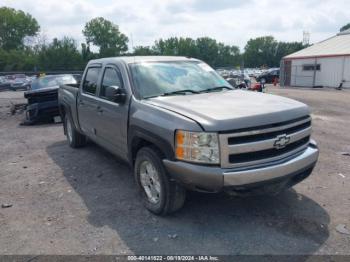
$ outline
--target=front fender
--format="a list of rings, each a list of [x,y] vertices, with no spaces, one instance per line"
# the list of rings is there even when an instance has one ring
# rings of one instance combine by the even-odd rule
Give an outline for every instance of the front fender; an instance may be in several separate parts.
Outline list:
[[[172,146],[169,142],[158,135],[153,133],[146,129],[141,127],[134,126],[130,126],[128,137],[129,159],[132,162],[134,159],[133,152],[134,147],[138,147],[136,146],[143,141],[147,142],[154,145],[164,154],[165,158],[172,160],[174,159],[174,151]]]

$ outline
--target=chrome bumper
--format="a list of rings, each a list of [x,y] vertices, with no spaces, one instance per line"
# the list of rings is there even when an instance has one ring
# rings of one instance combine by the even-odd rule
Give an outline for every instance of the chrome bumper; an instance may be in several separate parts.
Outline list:
[[[316,143],[312,142],[304,151],[279,162],[269,164],[268,166],[242,169],[223,169],[219,167],[197,165],[179,161],[171,161],[164,159],[163,162],[169,174],[176,180],[188,187],[194,189],[213,191],[221,191],[224,187],[241,186],[263,182],[267,182],[292,175],[296,175],[314,166],[317,161],[319,153]]]

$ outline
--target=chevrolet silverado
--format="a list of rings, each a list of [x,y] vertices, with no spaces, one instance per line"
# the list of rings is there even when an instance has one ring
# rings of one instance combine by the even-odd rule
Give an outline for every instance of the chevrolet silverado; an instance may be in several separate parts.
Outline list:
[[[161,215],[176,211],[183,206],[187,190],[193,190],[213,193],[222,191],[238,195],[277,193],[296,184],[310,175],[318,159],[318,148],[315,141],[311,140],[311,122],[310,111],[305,104],[286,98],[273,95],[240,90],[236,90],[208,65],[197,59],[181,57],[153,57],[121,57],[97,59],[89,62],[84,72],[80,85],[62,85],[59,90],[58,99],[61,116],[64,121],[64,129],[69,145],[74,148],[85,146],[87,138],[103,147],[131,166],[145,206],[152,212]]]

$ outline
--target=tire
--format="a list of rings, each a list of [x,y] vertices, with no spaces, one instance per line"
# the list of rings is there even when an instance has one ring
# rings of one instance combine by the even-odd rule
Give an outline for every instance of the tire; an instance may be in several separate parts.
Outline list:
[[[184,204],[186,196],[186,190],[176,182],[170,179],[163,165],[160,152],[155,147],[144,147],[138,151],[134,167],[134,173],[137,184],[141,194],[142,200],[146,208],[151,212],[157,215],[165,215],[179,210]]]
[[[79,133],[75,128],[72,120],[69,114],[66,114],[64,120],[64,128],[67,139],[70,146],[70,147],[75,148],[77,148],[85,146],[87,141],[86,136]]]

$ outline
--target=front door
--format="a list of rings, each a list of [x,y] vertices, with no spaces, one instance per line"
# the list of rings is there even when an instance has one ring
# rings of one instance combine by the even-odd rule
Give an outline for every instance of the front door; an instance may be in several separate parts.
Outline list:
[[[109,100],[105,95],[106,87],[113,86],[117,86],[121,88],[124,88],[122,76],[118,68],[113,65],[107,65],[104,69],[99,94],[99,113],[96,126],[98,139],[101,144],[123,159],[127,159],[127,137],[128,115],[129,104],[127,102],[120,104]]]

